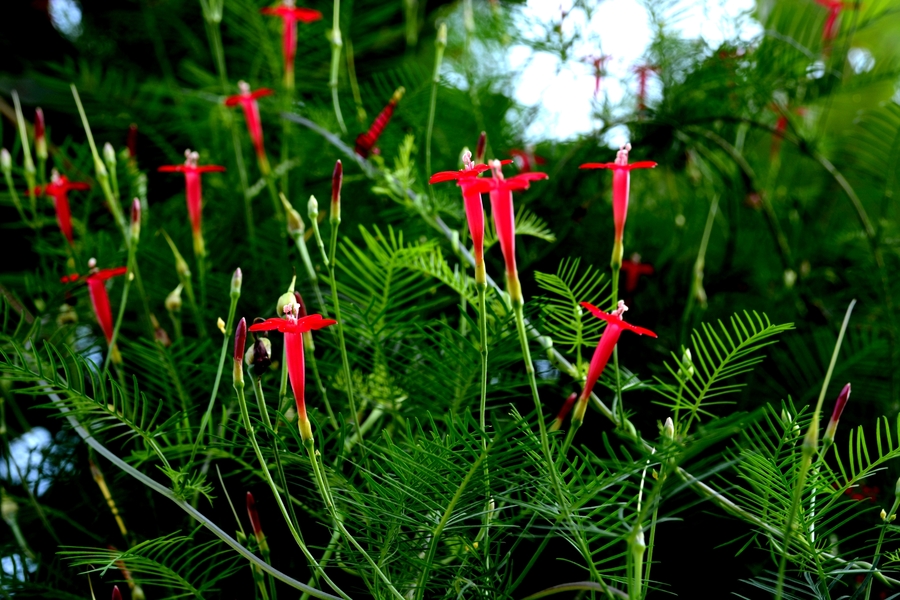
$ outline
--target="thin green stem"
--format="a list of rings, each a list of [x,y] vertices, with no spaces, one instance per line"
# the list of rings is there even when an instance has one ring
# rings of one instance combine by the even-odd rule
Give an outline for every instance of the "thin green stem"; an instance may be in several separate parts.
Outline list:
[[[34,219],[36,223],[38,218],[37,211],[35,190],[36,184],[36,173],[35,168],[31,154],[30,146],[27,134],[25,121],[18,96],[17,91],[13,90],[11,94],[13,99],[19,133],[22,145],[24,164],[24,173],[28,187],[28,194]]]
[[[105,358],[102,372],[105,374],[108,370],[110,361],[114,353],[114,350],[123,319],[127,303],[131,283],[134,278],[134,272],[136,256],[136,248],[137,244],[133,240],[128,246],[127,268],[121,300],[116,320],[111,339],[109,343],[109,350]]]
[[[317,302],[324,318],[329,318],[327,306],[325,302],[324,297],[318,284],[319,280],[311,259],[304,236],[302,232],[298,232],[292,236],[306,270],[310,285],[315,293]]]
[[[431,164],[432,142],[433,131],[436,109],[437,97],[440,81],[440,70],[446,44],[446,24],[442,24],[439,28],[435,46],[435,56],[429,112],[426,134],[426,173],[429,174],[433,173]]]
[[[315,450],[314,440],[311,438],[303,442],[314,471],[316,482],[323,500],[336,526],[351,545],[357,549],[370,565],[377,576],[387,587],[392,596],[400,600],[406,600],[404,596],[399,593],[388,578],[364,549],[345,527],[336,509],[331,493]]]
[[[26,216],[18,194],[16,191],[12,177],[11,171],[6,171],[4,176],[10,196],[23,222],[31,228],[36,228],[36,223],[29,220]]]
[[[332,51],[329,84],[336,118],[342,134],[346,135],[348,132],[342,116],[338,92],[338,80],[340,64],[340,56],[343,43],[340,28],[340,0],[334,0],[333,19],[333,27],[330,33],[330,39]]]
[[[234,387],[237,394],[240,409],[245,428],[267,482],[292,535],[301,551],[312,566],[321,573],[322,578],[345,600],[350,600],[348,596],[338,588],[321,568],[309,550],[302,538],[299,531],[294,525],[284,504],[278,489],[272,477],[256,438],[255,429],[251,423],[243,388],[243,382],[235,382]]]
[[[193,445],[191,453],[191,462],[192,462],[203,436],[208,423],[210,422],[212,413],[220,384],[225,362],[228,352],[229,341],[231,340],[231,333],[234,329],[234,318],[240,294],[239,288],[236,292],[232,292],[227,322],[225,328],[225,333],[220,352],[218,367],[213,389],[208,404],[207,408],[201,420],[197,437]]]
[[[332,300],[337,326],[339,346],[352,421],[355,426],[360,448],[365,448],[353,390],[352,376],[344,334],[336,276],[336,253],[339,228],[339,223],[332,221],[332,234],[330,242],[330,259],[328,263]]]

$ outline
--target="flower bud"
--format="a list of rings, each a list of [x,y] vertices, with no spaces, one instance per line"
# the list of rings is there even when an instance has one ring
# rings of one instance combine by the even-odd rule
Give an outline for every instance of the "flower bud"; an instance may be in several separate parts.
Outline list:
[[[829,444],[833,442],[840,417],[849,399],[852,384],[848,383],[844,387],[837,398],[833,412],[826,429],[823,439],[824,443]]]
[[[887,519],[887,515],[886,511],[882,508],[880,512],[880,517],[882,521],[886,521]]]
[[[443,50],[447,45],[447,26],[445,22],[442,22],[438,28],[436,39],[436,45],[439,49]]]
[[[140,237],[141,219],[141,206],[139,198],[134,198],[131,209],[130,233],[132,242],[137,243]]]
[[[673,421],[671,417],[667,417],[663,427],[663,437],[668,440],[674,440],[675,434],[675,430]]]
[[[268,554],[268,548],[261,525],[258,512],[255,505],[255,501],[253,495],[248,490],[246,497],[246,503],[248,515],[250,519],[253,531],[262,553]]]
[[[122,596],[118,587],[119,586],[115,586],[113,587],[112,596],[112,600],[122,600]]]
[[[258,377],[264,373],[268,369],[271,364],[271,341],[265,337],[258,337],[250,348],[246,351],[244,358],[248,365],[252,367],[254,375]]]
[[[114,148],[108,141],[103,148],[103,158],[106,165],[109,170],[114,170],[116,165],[116,158]]]
[[[686,381],[692,378],[695,372],[692,360],[692,355],[690,349],[684,349],[680,368],[678,372],[678,376],[681,381]]]
[[[573,392],[565,401],[553,423],[550,428],[550,431],[556,431],[560,429],[577,398],[578,394],[577,392]]]
[[[35,111],[34,134],[35,132],[35,149],[37,157],[41,160],[46,160],[48,157],[48,152],[45,129],[45,122],[42,109],[38,107]]]
[[[12,163],[11,156],[8,150],[3,147],[0,151],[0,170],[6,175],[11,174]]]
[[[242,272],[239,266],[234,272],[231,280],[230,293],[231,298],[235,299],[239,298],[241,293],[242,279]]]
[[[308,201],[307,210],[308,208],[308,216],[311,221],[317,221],[319,212],[317,200],[314,195],[311,195]]]
[[[295,303],[299,305],[299,315],[298,313],[299,318],[307,317],[307,312],[305,304],[299,292],[293,291]]]
[[[181,293],[184,286],[180,283],[166,298],[164,303],[167,311],[172,312],[180,312],[182,308],[182,302]]]
[[[279,195],[287,216],[287,229],[289,234],[294,238],[303,234],[305,230],[305,226],[300,214],[292,206],[283,193]]]
[[[284,306],[295,304],[295,298],[293,290],[286,292],[279,297],[276,304],[276,315],[280,317],[284,315]]]
[[[476,146],[475,161],[477,163],[482,163],[484,162],[486,147],[486,132],[482,131],[480,135]]]
[[[340,204],[343,172],[341,160],[337,160],[332,177],[331,210],[330,219],[333,224],[339,224],[341,221],[341,208]]]
[[[128,157],[132,160],[136,158],[136,149],[138,128],[136,124],[132,123],[129,127],[127,138],[127,143]]]
[[[19,509],[17,504],[13,498],[6,493],[5,489],[0,488],[0,494],[2,494],[2,498],[0,498],[0,514],[5,522],[10,523],[10,524],[15,521]]]
[[[234,350],[233,357],[233,381],[235,385],[243,386],[243,361],[246,342],[247,327],[245,318],[241,318],[236,329]]]

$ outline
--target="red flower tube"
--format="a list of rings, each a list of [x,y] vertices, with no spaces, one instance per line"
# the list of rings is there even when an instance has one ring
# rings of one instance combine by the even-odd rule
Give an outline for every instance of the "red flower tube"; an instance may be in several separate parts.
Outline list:
[[[308,24],[321,19],[323,13],[312,9],[295,7],[295,0],[283,0],[280,6],[262,8],[260,12],[266,15],[280,17],[283,22],[283,52],[285,67],[285,87],[294,88],[294,63],[296,52],[296,25],[297,21]]]
[[[855,8],[855,4],[851,2],[843,2],[839,0],[816,0],[816,2],[828,10],[828,15],[823,26],[822,38],[827,43],[833,41],[836,36],[836,23],[841,11],[846,8],[850,9]]]
[[[246,495],[246,505],[248,516],[250,520],[254,535],[259,545],[262,546],[265,541],[265,537],[257,509],[255,505],[255,500],[251,492],[248,491]]]
[[[474,163],[470,152],[466,151],[463,155],[464,168],[458,171],[445,171],[434,174],[429,180],[430,184],[453,180],[461,188],[468,225],[473,242],[473,252],[475,260],[476,274],[476,283],[481,284],[486,283],[486,277],[483,254],[484,230],[484,213],[481,193],[473,189],[479,174],[489,169],[487,165]]]
[[[286,318],[271,318],[259,323],[250,326],[249,330],[253,332],[260,331],[276,330],[284,334],[286,357],[289,378],[294,395],[298,414],[298,421],[301,437],[305,441],[312,441],[312,433],[305,406],[305,367],[302,334],[313,330],[317,330],[335,324],[335,320],[323,319],[321,315],[315,314],[304,317],[298,318],[300,307],[295,301],[282,307]]]
[[[660,67],[653,65],[641,65],[634,67],[633,71],[638,75],[638,110],[643,112],[646,108],[646,104],[647,84],[650,73],[657,73]]]
[[[604,69],[605,65],[612,57],[608,55],[602,55],[598,57],[594,56],[585,57],[583,60],[594,67],[595,86],[594,93],[594,99],[598,97],[601,84],[602,78],[605,73]]]
[[[607,314],[588,302],[581,302],[581,306],[589,310],[593,315],[606,321],[607,325],[595,350],[590,363],[585,385],[579,397],[572,419],[580,424],[583,420],[589,398],[594,386],[605,368],[622,332],[627,330],[642,335],[647,335],[656,338],[656,334],[649,330],[626,323],[621,317],[627,309],[623,301],[619,301],[617,310]]]
[[[48,156],[48,151],[45,130],[45,122],[43,112],[41,108],[36,108],[35,113],[34,129],[35,143],[35,150],[37,157],[41,160],[46,160]]]
[[[378,139],[389,122],[398,103],[405,92],[405,87],[400,87],[394,93],[391,99],[381,112],[375,119],[367,132],[361,134],[356,138],[355,147],[355,151],[360,157],[367,158],[371,154]]]
[[[73,233],[71,221],[71,215],[68,197],[68,192],[72,190],[85,190],[90,189],[90,185],[86,183],[69,181],[65,175],[61,175],[54,169],[51,173],[51,182],[43,187],[38,187],[35,191],[36,194],[44,194],[53,198],[57,221],[61,231],[69,242],[73,244]]]
[[[625,293],[631,293],[637,289],[641,276],[654,274],[654,270],[653,266],[647,263],[642,263],[640,255],[635,252],[630,260],[623,260],[621,268],[625,275]]]
[[[628,155],[631,149],[631,144],[626,144],[618,151],[615,163],[587,163],[580,165],[580,169],[613,169],[613,207],[615,231],[614,246],[612,260],[612,266],[616,269],[621,267],[624,249],[622,241],[628,206],[630,182],[630,170],[644,168],[654,168],[658,164],[650,161],[644,161],[628,164]]]
[[[826,429],[823,439],[824,444],[829,444],[833,442],[838,424],[843,411],[849,399],[851,391],[851,384],[847,383],[844,387],[837,398],[833,412]]]
[[[257,99],[274,93],[271,89],[263,88],[251,92],[250,85],[243,81],[238,81],[240,93],[226,98],[225,105],[230,107],[240,104],[243,110],[249,134],[252,140],[260,164],[268,167],[263,141],[263,132]]]
[[[497,160],[491,160],[489,165],[493,173],[493,178],[480,178],[471,183],[469,188],[471,192],[476,193],[490,192],[492,215],[506,266],[507,284],[508,292],[512,301],[520,303],[524,302],[517,273],[515,254],[515,224],[512,191],[527,189],[532,181],[549,178],[547,174],[538,172],[521,173],[508,179],[504,178],[501,169],[501,162]]]
[[[184,172],[186,188],[186,201],[194,239],[194,249],[196,254],[201,255],[206,254],[201,231],[202,209],[202,197],[201,174],[207,172],[225,172],[225,167],[214,165],[208,165],[198,166],[197,162],[199,157],[198,153],[186,149],[185,154],[186,159],[184,165],[168,165],[159,167],[158,172]]]
[[[549,429],[551,432],[559,430],[562,426],[566,417],[571,410],[578,396],[578,392],[573,392],[564,402],[556,418]]]
[[[86,282],[93,309],[98,322],[108,343],[112,343],[113,329],[113,319],[108,294],[104,282],[113,277],[122,275],[127,272],[127,267],[98,270],[96,266],[96,259],[92,258],[87,262],[90,269],[89,275],[82,277],[76,274],[62,278],[62,282],[67,283],[82,280]]]

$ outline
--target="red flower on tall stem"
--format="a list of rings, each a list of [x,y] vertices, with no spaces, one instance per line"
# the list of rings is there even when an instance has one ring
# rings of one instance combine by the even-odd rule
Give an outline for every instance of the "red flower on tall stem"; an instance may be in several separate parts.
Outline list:
[[[484,237],[484,213],[481,193],[473,189],[474,185],[478,179],[479,174],[490,169],[486,164],[475,164],[472,160],[471,152],[467,151],[463,155],[464,168],[457,171],[447,171],[435,173],[429,180],[430,184],[448,181],[456,181],[462,192],[469,231],[473,241],[473,252],[475,260],[476,274],[476,283],[481,284],[486,282],[483,247]]]
[[[633,68],[633,70],[638,76],[638,107],[639,111],[644,111],[646,107],[647,84],[650,73],[658,73],[659,67],[655,65],[651,65],[639,65]]]
[[[194,246],[196,254],[205,254],[201,229],[202,213],[202,198],[201,173],[226,171],[225,167],[214,165],[198,166],[199,153],[185,150],[185,163],[181,165],[168,165],[159,167],[158,172],[184,172],[186,188],[186,201],[194,239]]]
[[[612,57],[609,55],[603,55],[599,56],[588,56],[581,59],[594,67],[595,86],[594,93],[594,99],[598,97],[602,79],[605,74],[605,65]]]
[[[299,419],[299,426],[301,437],[304,441],[312,440],[312,433],[305,406],[305,365],[303,339],[302,334],[314,330],[318,330],[338,322],[331,319],[323,319],[321,315],[315,314],[304,317],[299,317],[300,305],[293,302],[282,307],[285,318],[271,318],[264,321],[250,326],[249,330],[253,332],[262,331],[276,330],[284,334],[284,338],[288,371],[290,381],[294,395]]]
[[[842,9],[852,9],[857,7],[853,2],[843,2],[839,0],[816,0],[816,2],[828,10],[828,15],[823,26],[822,38],[827,43],[833,41],[836,36],[836,23]]]
[[[527,189],[531,181],[547,179],[548,174],[540,172],[521,173],[508,179],[504,178],[501,170],[502,164],[500,160],[493,160],[488,163],[494,176],[490,178],[480,178],[471,184],[471,191],[477,193],[490,192],[493,219],[504,258],[506,269],[508,292],[512,301],[522,304],[523,299],[517,273],[515,254],[515,222],[512,192]]]
[[[405,87],[400,87],[394,93],[391,99],[378,116],[374,120],[368,131],[359,135],[356,139],[355,144],[355,151],[360,157],[367,158],[372,153],[375,145],[391,118],[398,103],[405,93]]]
[[[530,172],[538,165],[542,165],[546,164],[546,160],[542,157],[535,155],[532,148],[526,148],[525,150],[517,149],[510,149],[509,154],[513,156],[513,162],[522,174]]]
[[[257,99],[274,93],[272,89],[262,88],[252,92],[248,83],[239,80],[238,85],[240,93],[226,98],[225,105],[230,107],[240,104],[243,110],[249,134],[252,140],[258,159],[261,163],[267,163],[263,141],[263,132]]]
[[[584,302],[579,303],[595,316],[606,321],[607,325],[595,350],[590,363],[585,385],[579,397],[577,406],[573,415],[573,421],[582,422],[584,416],[588,400],[595,385],[605,368],[622,332],[627,330],[642,335],[648,335],[656,339],[656,334],[649,330],[626,323],[622,318],[622,314],[628,309],[623,301],[619,301],[617,309],[610,313],[605,313],[590,303]]]
[[[283,54],[285,66],[285,86],[293,89],[294,81],[294,65],[297,41],[296,34],[296,25],[298,21],[307,24],[322,19],[322,13],[316,10],[295,6],[294,0],[283,0],[279,6],[262,8],[260,12],[266,15],[280,17],[283,22]]]
[[[833,413],[828,423],[823,439],[824,443],[829,444],[833,442],[838,424],[843,411],[849,399],[851,391],[851,384],[849,383],[844,386],[836,401]]]
[[[622,241],[628,206],[630,182],[630,171],[634,169],[657,167],[657,163],[650,161],[644,161],[628,164],[628,155],[631,149],[631,143],[622,146],[618,152],[614,163],[587,163],[580,165],[580,169],[613,169],[613,207],[615,231],[614,245],[612,261],[613,267],[617,268],[621,266],[624,248]]]
[[[54,169],[51,173],[51,182],[43,187],[38,187],[35,191],[36,195],[43,194],[53,198],[57,221],[61,231],[69,243],[73,243],[73,233],[71,221],[71,214],[68,196],[68,192],[72,190],[86,190],[90,189],[90,185],[82,182],[71,182],[65,175],[61,175]]]
[[[653,266],[647,263],[642,263],[640,255],[636,253],[628,260],[622,261],[621,269],[625,276],[625,293],[631,293],[637,289],[641,276],[654,274],[654,270]]]
[[[108,344],[112,343],[113,329],[113,318],[105,282],[113,277],[124,275],[127,271],[127,267],[121,267],[101,270],[96,268],[96,259],[92,258],[88,261],[89,272],[87,276],[82,277],[77,274],[70,275],[61,279],[63,283],[82,281],[86,282],[94,313]]]

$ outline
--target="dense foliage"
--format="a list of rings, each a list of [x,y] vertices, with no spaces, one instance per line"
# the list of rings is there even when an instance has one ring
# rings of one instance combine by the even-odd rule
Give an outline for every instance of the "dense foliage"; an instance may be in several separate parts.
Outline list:
[[[752,15],[763,26],[758,37],[712,46],[676,34],[679,2],[647,0],[655,36],[621,103],[599,94],[593,104],[595,131],[570,140],[525,140],[524,132],[542,113],[516,103],[506,51],[520,44],[558,57],[563,65],[595,61],[575,51],[597,41],[589,26],[596,3],[578,1],[547,23],[514,2],[339,2],[316,5],[323,17],[256,0],[153,1],[109,5],[85,0],[78,30],[37,22],[38,4],[4,20],[0,43],[9,59],[0,75],[1,211],[7,254],[0,275],[0,478],[5,533],[0,540],[0,590],[14,598],[198,597],[487,598],[695,596],[711,576],[728,583],[718,592],[750,598],[872,598],[897,593],[900,419],[897,174],[900,163],[900,10],[894,1],[760,0]],[[486,208],[483,266],[474,222],[481,209],[466,210],[460,191]],[[296,19],[297,39],[283,41],[285,14]],[[626,131],[630,147],[609,148]]]

